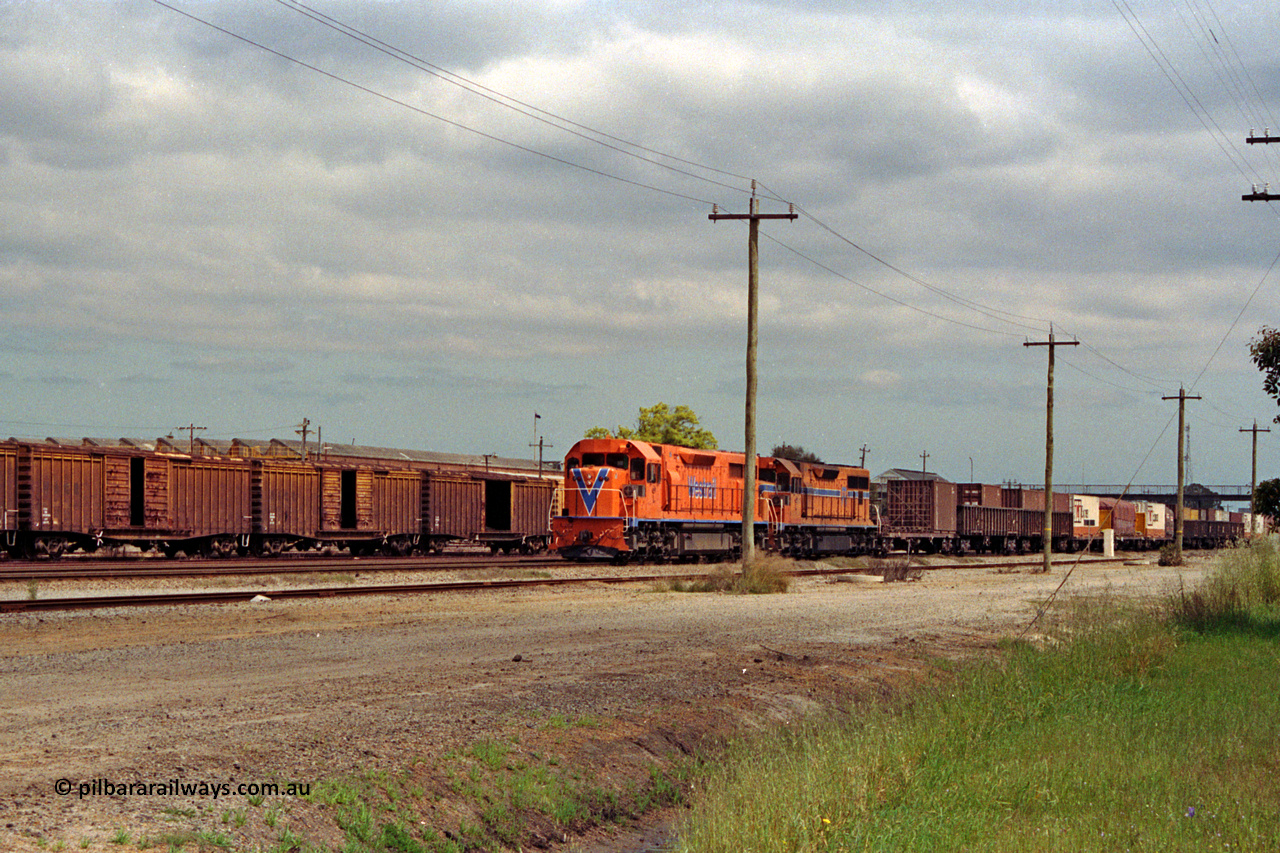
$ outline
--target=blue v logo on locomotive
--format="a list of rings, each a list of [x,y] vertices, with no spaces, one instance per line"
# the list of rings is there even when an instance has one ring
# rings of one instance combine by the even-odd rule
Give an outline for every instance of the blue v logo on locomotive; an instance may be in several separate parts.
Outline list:
[[[571,471],[582,498],[587,514],[593,514],[604,483],[608,478],[610,469],[604,468],[597,471],[592,485],[588,488],[582,469],[574,467]]]

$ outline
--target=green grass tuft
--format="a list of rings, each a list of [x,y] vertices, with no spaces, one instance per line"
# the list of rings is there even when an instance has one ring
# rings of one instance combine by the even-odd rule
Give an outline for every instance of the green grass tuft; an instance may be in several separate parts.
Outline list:
[[[852,719],[762,736],[738,746],[728,761],[698,781],[697,806],[681,827],[681,848],[687,851],[768,850],[1010,851],[1280,849],[1280,780],[1273,747],[1280,737],[1280,667],[1276,667],[1280,625],[1271,596],[1274,549],[1230,554],[1205,586],[1207,600],[1231,605],[1213,610],[1222,618],[1194,621],[1195,631],[1175,615],[1098,598],[1076,599],[1057,609],[1036,642],[1006,642],[997,658],[938,673],[934,687],[902,700],[897,707],[857,708]]]

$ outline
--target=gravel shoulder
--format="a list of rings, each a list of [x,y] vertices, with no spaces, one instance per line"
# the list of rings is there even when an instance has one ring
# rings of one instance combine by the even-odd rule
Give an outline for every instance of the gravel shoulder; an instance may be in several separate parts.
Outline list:
[[[1025,624],[1064,578],[1064,567],[1044,575],[977,568],[927,571],[918,582],[886,584],[862,575],[797,580],[786,595],[663,594],[646,585],[589,585],[474,594],[438,594],[0,616],[0,816],[0,848],[15,850],[128,850],[114,841],[185,832],[222,833],[242,849],[273,849],[284,825],[313,843],[338,846],[342,836],[320,810],[300,800],[279,803],[274,822],[244,796],[78,793],[81,784],[134,782],[243,785],[267,781],[307,784],[349,776],[397,775],[427,793],[422,822],[446,825],[460,816],[448,796],[449,758],[479,741],[500,740],[534,756],[554,755],[602,786],[623,789],[739,731],[788,721],[902,688],[918,676],[931,656],[959,657],[980,652]],[[1063,591],[1110,590],[1125,596],[1159,595],[1200,576],[1203,563],[1174,571],[1137,557],[1132,564],[1076,568]],[[601,831],[577,838],[546,832],[528,837],[533,844],[591,850],[625,846]],[[56,793],[57,780],[70,780],[70,795]]]

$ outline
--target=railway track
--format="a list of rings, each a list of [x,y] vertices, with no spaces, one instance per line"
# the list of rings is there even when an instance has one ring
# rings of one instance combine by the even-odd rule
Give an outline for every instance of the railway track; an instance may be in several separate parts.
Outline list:
[[[257,596],[273,600],[381,595],[399,595],[510,589],[590,583],[618,584],[625,583],[654,583],[664,581],[706,578],[706,572],[683,573],[610,575],[585,577],[551,577],[528,579],[491,579],[402,584],[352,585],[265,590],[213,591],[196,591],[15,600],[0,600],[0,613],[23,613],[127,607],[195,605],[200,604],[243,603]],[[965,568],[995,570],[1039,566],[1039,561],[1008,561],[999,563],[973,563],[920,566],[926,570]],[[858,571],[845,567],[797,569],[788,573],[795,576],[847,575]],[[1100,558],[1081,561],[1089,565],[1127,562],[1125,558]]]
[[[87,560],[71,562],[19,561],[0,563],[0,581],[42,581],[64,579],[122,579],[318,573],[353,573],[395,571],[428,571],[489,568],[541,568],[564,565],[564,561],[558,557],[538,556],[516,556],[460,555],[440,557],[377,557],[367,558],[335,557],[283,559],[240,559],[232,561],[198,561],[165,559],[131,560]]]

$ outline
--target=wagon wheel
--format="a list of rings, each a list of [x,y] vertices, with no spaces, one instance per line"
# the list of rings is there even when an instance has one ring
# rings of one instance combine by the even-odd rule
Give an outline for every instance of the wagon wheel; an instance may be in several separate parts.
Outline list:
[[[49,560],[57,560],[63,555],[67,545],[65,538],[55,537],[41,537],[28,541],[24,550],[25,559],[33,560],[45,555]]]

